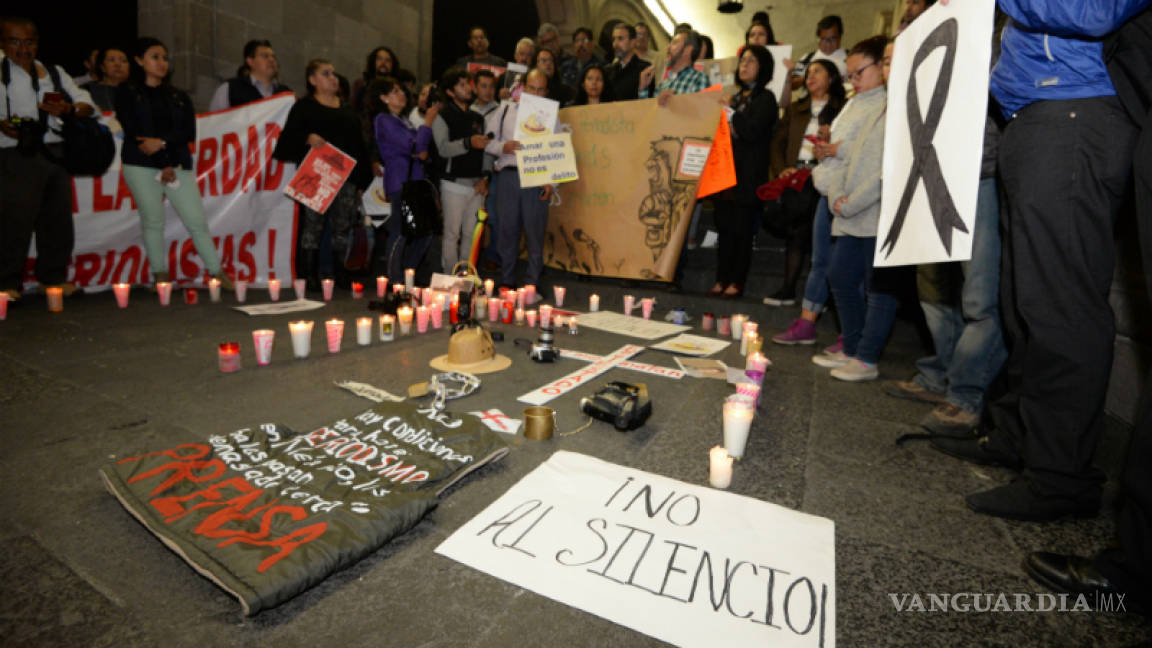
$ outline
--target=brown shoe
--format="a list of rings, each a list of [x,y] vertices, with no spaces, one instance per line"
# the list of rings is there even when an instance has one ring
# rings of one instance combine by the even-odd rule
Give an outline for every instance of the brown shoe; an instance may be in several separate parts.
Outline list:
[[[883,385],[883,391],[888,395],[899,398],[929,403],[941,404],[946,402],[945,396],[931,392],[925,389],[913,381],[886,381]]]
[[[937,435],[964,438],[973,437],[980,420],[979,413],[969,412],[951,403],[943,403],[935,408],[920,422],[921,426]]]

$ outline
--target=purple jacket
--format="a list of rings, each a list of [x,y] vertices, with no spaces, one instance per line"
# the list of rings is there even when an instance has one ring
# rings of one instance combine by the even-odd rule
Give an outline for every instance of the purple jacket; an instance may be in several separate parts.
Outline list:
[[[408,180],[410,163],[413,165],[411,169],[411,179],[416,180],[424,179],[424,169],[420,161],[413,158],[413,145],[415,141],[415,155],[427,151],[432,137],[432,132],[429,127],[422,125],[417,129],[413,129],[408,121],[385,111],[376,116],[374,124],[376,141],[384,171],[384,185],[387,196],[400,191],[404,183]]]

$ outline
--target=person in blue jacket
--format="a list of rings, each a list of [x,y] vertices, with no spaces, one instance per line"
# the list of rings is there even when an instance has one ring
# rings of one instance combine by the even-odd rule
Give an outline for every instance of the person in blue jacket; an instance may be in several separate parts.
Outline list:
[[[1120,102],[1105,64],[1102,40],[1151,4],[1152,0],[999,0],[999,6],[1011,20],[1003,32],[1001,56],[991,75],[991,91],[1007,122],[1000,145],[999,166],[1009,206],[1003,216],[1002,317],[1012,353],[1000,376],[1001,395],[988,405],[988,419],[975,436],[965,439],[934,438],[932,444],[941,451],[976,463],[1005,465],[1022,471],[1014,482],[967,496],[968,506],[976,512],[1011,519],[1050,521],[1068,516],[1091,517],[1098,514],[1105,475],[1091,464],[1100,433],[1112,360],[1115,326],[1108,298],[1116,256],[1113,227],[1131,178],[1133,146],[1138,129]]]

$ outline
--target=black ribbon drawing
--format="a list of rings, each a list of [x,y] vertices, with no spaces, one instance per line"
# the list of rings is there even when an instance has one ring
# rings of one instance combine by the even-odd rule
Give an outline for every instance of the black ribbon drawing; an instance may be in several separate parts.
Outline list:
[[[943,175],[938,156],[932,142],[940,121],[948,95],[957,47],[958,23],[954,18],[943,22],[928,35],[915,54],[908,84],[906,107],[913,157],[910,173],[890,230],[881,248],[887,258],[891,253],[900,234],[919,181],[923,180],[931,214],[945,251],[951,256],[952,228],[968,234],[968,229],[959,215]],[[916,78],[917,69],[937,47],[945,47],[944,59],[929,104],[926,119],[921,114]]]

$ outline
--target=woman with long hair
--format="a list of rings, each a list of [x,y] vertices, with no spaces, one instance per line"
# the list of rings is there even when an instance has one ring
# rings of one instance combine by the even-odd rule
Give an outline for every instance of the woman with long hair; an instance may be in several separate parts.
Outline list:
[[[604,66],[600,64],[592,64],[583,71],[580,78],[579,85],[573,105],[586,105],[613,102],[612,86],[606,82],[607,77]]]
[[[745,281],[750,267],[754,232],[758,226],[762,203],[755,191],[767,178],[769,171],[769,146],[778,116],[778,108],[775,95],[765,87],[771,81],[774,64],[772,56],[764,46],[752,45],[746,48],[740,59],[738,71],[739,90],[725,101],[732,110],[731,121],[733,155],[738,185],[725,191],[713,202],[718,236],[718,261],[715,285],[706,294],[728,298],[740,298],[743,294]]]
[[[98,51],[96,62],[93,72],[95,79],[80,86],[90,93],[93,100],[102,111],[115,111],[115,102],[116,88],[129,79],[130,71],[130,63],[127,53],[119,48],[109,47]]]
[[[142,237],[155,282],[171,281],[164,235],[165,215],[163,200],[166,196],[188,231],[207,273],[219,279],[225,288],[232,289],[232,280],[224,273],[206,222],[189,146],[196,138],[195,113],[191,99],[186,93],[169,85],[170,69],[167,46],[155,38],[144,37],[137,40],[133,53],[132,82],[117,87],[115,108],[125,136],[121,153],[122,176],[135,201],[141,221]]]
[[[357,160],[351,175],[338,192],[325,213],[319,213],[301,204],[299,208],[301,214],[299,236],[301,252],[296,258],[296,277],[305,278],[313,289],[318,287],[318,278],[335,276],[342,285],[345,280],[343,262],[347,249],[349,234],[359,214],[359,196],[371,181],[372,174],[358,114],[340,100],[340,82],[332,63],[324,59],[312,59],[305,68],[307,95],[296,102],[291,109],[273,154],[276,159],[299,165],[311,149],[330,144]],[[331,253],[319,258],[326,232],[330,235]]]
[[[405,181],[425,180],[424,163],[428,158],[432,134],[431,128],[440,111],[441,104],[435,101],[425,111],[422,123],[417,129],[405,115],[408,99],[404,88],[394,79],[386,77],[372,82],[366,91],[369,104],[374,114],[374,130],[377,149],[385,170],[384,179],[385,192],[393,211],[387,222],[388,234],[386,264],[389,280],[395,284],[403,283],[405,269],[418,267],[429,246],[432,236],[427,235],[408,241],[403,232],[404,219],[400,209],[402,189]]]
[[[561,106],[567,106],[573,99],[573,89],[562,82],[557,72],[557,65],[554,54],[548,49],[542,48],[535,53],[529,68],[538,68],[544,73],[548,83],[548,98],[559,102]]]

